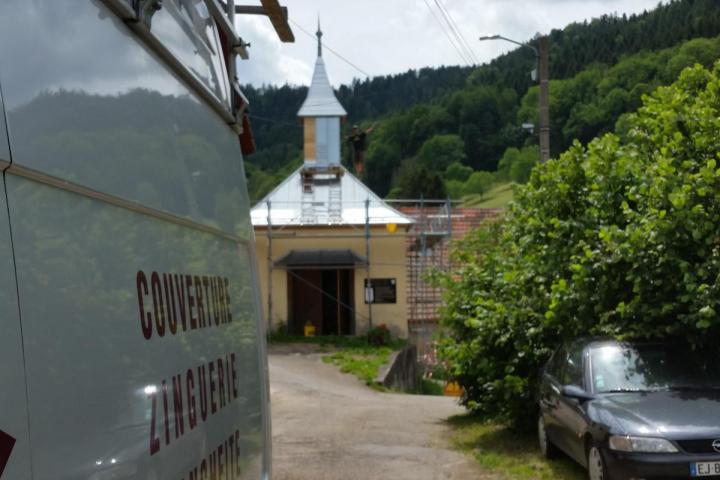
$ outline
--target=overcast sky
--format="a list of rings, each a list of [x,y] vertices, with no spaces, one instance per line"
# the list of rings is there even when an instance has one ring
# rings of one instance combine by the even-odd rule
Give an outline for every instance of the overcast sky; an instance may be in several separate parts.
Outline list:
[[[499,41],[479,42],[478,37],[484,34],[499,34],[521,41],[529,40],[538,32],[545,33],[568,24],[612,13],[637,13],[654,8],[659,0],[280,0],[281,4],[287,6],[296,40],[294,44],[281,44],[268,20],[262,17],[239,16],[236,22],[241,38],[251,43],[250,60],[239,62],[239,73],[242,83],[263,84],[309,84],[316,55],[315,39],[303,33],[300,27],[314,34],[319,13],[324,34],[323,42],[370,76],[398,73],[427,66],[454,65],[466,64],[445,35],[452,35],[436,2],[444,6],[481,64],[515,47],[511,44]],[[353,78],[366,78],[361,72],[326,50],[324,55],[331,81],[335,86],[351,82]],[[247,0],[239,3],[260,4],[258,0]]]

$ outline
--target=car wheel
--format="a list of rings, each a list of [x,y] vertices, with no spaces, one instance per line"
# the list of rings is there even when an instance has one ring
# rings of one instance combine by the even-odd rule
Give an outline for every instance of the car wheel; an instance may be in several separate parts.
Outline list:
[[[538,421],[538,440],[541,454],[544,458],[551,459],[556,458],[559,452],[557,448],[551,441],[548,437],[547,432],[545,428],[544,417],[540,413]]]
[[[610,480],[610,476],[608,474],[606,465],[598,446],[593,445],[589,448],[587,457],[588,471],[588,476],[589,480]]]

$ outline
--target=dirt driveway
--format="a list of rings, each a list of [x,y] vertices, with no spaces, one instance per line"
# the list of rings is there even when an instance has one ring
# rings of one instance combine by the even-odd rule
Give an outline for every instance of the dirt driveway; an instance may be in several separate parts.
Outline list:
[[[273,432],[273,480],[386,480],[488,479],[471,458],[450,449],[447,439],[448,429],[444,422],[445,418],[463,411],[452,398],[380,393],[370,390],[353,376],[340,373],[336,367],[322,363],[320,354],[302,354],[273,349],[269,357]]]

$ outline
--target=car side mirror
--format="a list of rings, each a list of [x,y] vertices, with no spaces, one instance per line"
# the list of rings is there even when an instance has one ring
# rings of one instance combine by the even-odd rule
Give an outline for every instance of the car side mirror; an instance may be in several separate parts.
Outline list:
[[[569,398],[575,399],[581,402],[592,400],[596,397],[580,387],[575,385],[566,385],[562,387],[561,392],[562,396]]]

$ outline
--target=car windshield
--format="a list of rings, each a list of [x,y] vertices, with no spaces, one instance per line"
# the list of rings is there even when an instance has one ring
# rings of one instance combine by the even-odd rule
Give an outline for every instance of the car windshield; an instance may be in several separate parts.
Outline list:
[[[720,371],[710,368],[706,358],[689,350],[675,346],[662,344],[632,345],[606,345],[590,349],[591,377],[594,391],[598,393],[618,391],[638,391],[672,389],[697,389],[720,388]]]

